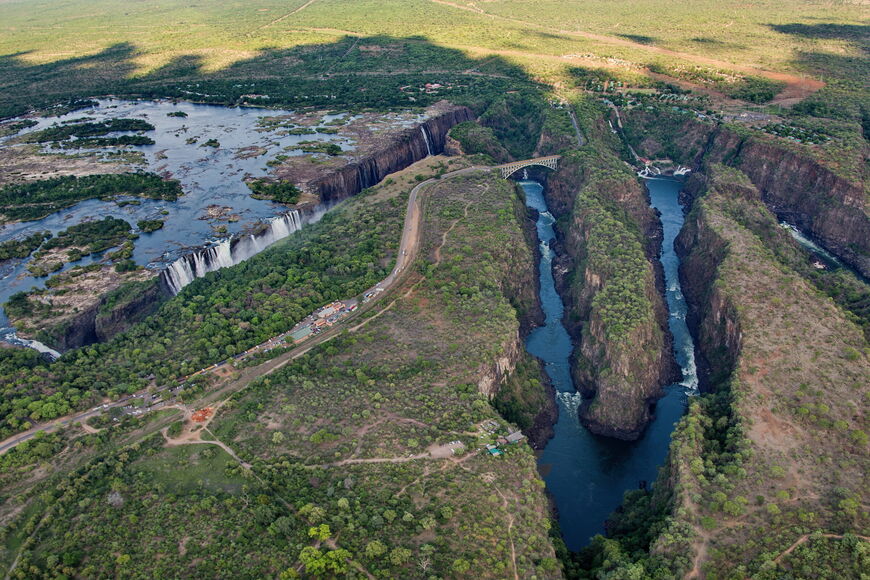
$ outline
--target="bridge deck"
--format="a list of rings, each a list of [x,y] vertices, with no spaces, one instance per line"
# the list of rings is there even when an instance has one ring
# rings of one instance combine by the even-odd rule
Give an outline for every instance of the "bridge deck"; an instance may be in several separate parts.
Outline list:
[[[517,161],[512,162],[496,166],[501,172],[503,178],[507,178],[512,174],[521,169],[531,166],[540,166],[555,170],[557,168],[558,160],[562,157],[559,155],[548,156]]]

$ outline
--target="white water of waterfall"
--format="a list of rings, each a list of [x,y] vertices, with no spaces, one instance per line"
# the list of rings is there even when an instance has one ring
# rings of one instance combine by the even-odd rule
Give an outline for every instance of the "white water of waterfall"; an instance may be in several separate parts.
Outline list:
[[[529,180],[528,173],[527,169],[523,169],[523,180]]]
[[[319,211],[306,217],[305,221],[297,210],[291,210],[287,214],[274,218],[262,232],[224,240],[216,244],[181,257],[173,262],[163,273],[165,282],[174,295],[195,279],[215,270],[235,265],[255,255],[274,243],[301,229],[304,224],[318,221],[325,211]]]
[[[430,138],[427,130],[425,126],[421,124],[420,128],[423,135],[427,150],[427,155],[430,156],[433,154]]]
[[[49,355],[52,360],[57,360],[61,355],[61,353],[36,340],[30,340],[18,337],[16,333],[10,328],[8,329],[0,329],[0,331],[7,331],[5,332],[0,332],[0,337],[2,337],[2,341],[11,344],[31,348],[41,353]]]

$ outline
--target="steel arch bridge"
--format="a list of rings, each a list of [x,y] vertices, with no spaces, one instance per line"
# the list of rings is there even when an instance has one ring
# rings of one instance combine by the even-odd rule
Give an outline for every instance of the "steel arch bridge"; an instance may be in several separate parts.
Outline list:
[[[499,169],[503,178],[507,178],[516,172],[527,167],[534,166],[539,166],[548,168],[554,170],[557,168],[558,160],[562,157],[559,155],[553,155],[544,157],[528,159],[509,163],[497,166],[494,168]]]

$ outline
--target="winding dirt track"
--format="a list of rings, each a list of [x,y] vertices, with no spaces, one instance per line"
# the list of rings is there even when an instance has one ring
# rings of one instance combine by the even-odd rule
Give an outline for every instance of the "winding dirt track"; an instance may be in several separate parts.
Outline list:
[[[471,172],[484,171],[491,168],[484,166],[472,166],[445,174],[439,178],[431,178],[416,185],[410,193],[395,267],[389,275],[376,286],[384,290],[374,297],[371,302],[375,302],[388,294],[390,289],[403,279],[407,266],[413,262],[419,249],[421,212],[417,197],[423,189],[434,183]],[[255,379],[272,373],[319,345],[332,339],[345,329],[345,326],[338,325],[309,340],[301,346],[262,364],[243,370],[241,378],[211,394],[223,394],[235,392],[244,388]],[[104,408],[97,408],[72,414],[35,426],[24,432],[12,436],[0,442],[0,455],[41,432],[51,432],[78,422],[82,422],[103,412]],[[112,403],[108,403],[106,408],[123,406],[136,396],[148,392],[144,390]]]

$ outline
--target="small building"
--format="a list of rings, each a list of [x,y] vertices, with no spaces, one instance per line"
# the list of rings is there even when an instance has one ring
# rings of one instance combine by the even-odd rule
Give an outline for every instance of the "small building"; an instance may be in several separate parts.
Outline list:
[[[519,430],[514,432],[507,435],[506,439],[508,443],[513,444],[517,443],[525,439],[525,435],[523,435]]]
[[[327,318],[336,313],[337,309],[332,305],[328,305],[318,312],[318,316],[321,318]]]
[[[308,338],[311,334],[312,330],[311,326],[305,326],[290,334],[294,342],[299,342]]]

